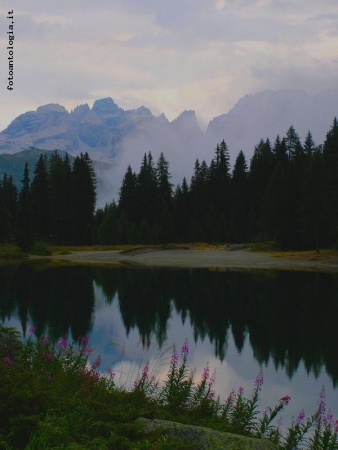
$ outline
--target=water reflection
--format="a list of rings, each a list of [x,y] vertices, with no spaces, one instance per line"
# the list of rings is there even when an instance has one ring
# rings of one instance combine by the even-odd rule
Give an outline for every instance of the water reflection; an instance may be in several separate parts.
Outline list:
[[[148,358],[154,342],[158,351],[175,342],[178,346],[188,337],[191,348],[189,363],[201,371],[206,360],[221,373],[227,372],[222,381],[221,391],[227,393],[233,388],[242,385],[250,389],[261,365],[269,380],[269,396],[265,403],[272,405],[279,396],[288,393],[299,401],[301,408],[311,395],[310,412],[314,412],[316,396],[324,382],[337,403],[338,362],[336,340],[336,324],[338,316],[338,276],[333,274],[288,272],[211,272],[204,270],[154,270],[116,269],[85,267],[46,267],[39,270],[29,265],[0,267],[0,316],[3,323],[19,326],[24,335],[31,325],[35,325],[38,336],[48,334],[55,342],[65,335],[73,339],[90,334],[91,340],[109,364],[120,361],[123,353],[125,372],[138,351]]]
[[[323,365],[336,387],[338,379],[338,361],[336,349],[336,323],[338,316],[338,279],[336,275],[317,273],[279,272],[211,272],[203,270],[180,271],[174,270],[162,270],[98,269],[84,266],[37,269],[27,265],[0,268],[0,314],[3,322],[15,315],[20,319],[22,330],[25,335],[28,320],[34,324],[38,335],[49,334],[55,341],[71,332],[71,338],[76,339],[91,332],[95,309],[94,285],[99,286],[104,294],[106,303],[110,306],[116,298],[127,336],[132,329],[136,328],[145,347],[155,340],[160,348],[167,339],[167,328],[174,310],[179,314],[183,325],[188,320],[195,340],[208,338],[213,344],[215,356],[222,361],[226,356],[228,339],[231,334],[238,352],[242,352],[247,335],[256,360],[261,364],[273,362],[276,368],[282,367],[291,379],[302,361],[307,372],[318,375]]]

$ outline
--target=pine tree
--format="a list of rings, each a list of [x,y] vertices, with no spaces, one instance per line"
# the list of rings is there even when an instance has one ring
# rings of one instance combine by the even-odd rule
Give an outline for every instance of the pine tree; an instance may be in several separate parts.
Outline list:
[[[182,242],[190,242],[191,240],[189,232],[190,230],[190,221],[191,217],[190,202],[190,195],[189,188],[185,177],[182,183],[182,187],[179,185],[177,186],[174,197],[175,225],[175,236],[177,241]]]
[[[249,217],[249,201],[248,178],[248,171],[244,153],[240,151],[236,159],[231,181],[231,211],[230,215],[231,219],[231,227],[234,231],[234,240],[237,242],[245,242],[248,240],[247,229]]]
[[[120,211],[124,210],[127,216],[131,223],[137,223],[138,219],[137,191],[137,178],[136,174],[132,170],[131,166],[129,164],[123,179],[121,187],[119,193],[119,203],[118,203]]]
[[[173,193],[172,189],[172,185],[169,180],[170,180],[171,176],[169,172],[169,163],[165,158],[163,153],[161,152],[160,156],[157,163],[155,171],[157,180],[160,212],[161,215],[166,207],[170,212],[172,209],[172,197]]]
[[[40,238],[49,238],[51,230],[50,227],[50,201],[48,187],[48,178],[46,157],[41,154],[34,170],[34,177],[31,184],[32,213],[33,221],[33,227],[37,237]]]
[[[273,170],[274,159],[271,147],[270,142],[261,140],[255,148],[253,157],[252,157],[250,165],[249,179],[250,201],[249,237],[251,239],[257,234],[263,232],[261,221],[263,210],[263,204],[267,187],[270,181]]]
[[[73,164],[72,179],[73,209],[73,225],[74,241],[78,244],[83,243],[86,236],[87,243],[90,239],[87,232],[91,233],[94,220],[94,215],[96,200],[96,179],[94,170],[92,166],[92,162],[88,154],[89,153],[81,154],[76,157]]]
[[[323,150],[323,160],[325,175],[325,208],[327,213],[328,223],[328,227],[327,232],[331,238],[331,242],[338,246],[338,175],[337,177],[338,169],[338,123],[337,118],[335,118],[332,126],[325,139]]]
[[[3,177],[0,184],[2,201],[9,214],[11,219],[10,224],[11,231],[9,232],[12,234],[14,233],[16,222],[16,217],[18,198],[18,191],[16,186],[11,175],[8,177],[7,173],[4,173]]]
[[[325,209],[325,199],[324,195],[325,177],[322,152],[318,149],[312,149],[309,155],[309,160],[304,174],[302,186],[302,199],[301,212],[303,224],[303,233],[310,246],[318,252],[321,244],[327,245],[330,243],[327,239],[327,235],[325,231],[327,230],[327,220]]]
[[[26,162],[24,170],[23,178],[22,183],[22,188],[19,194],[17,213],[16,236],[16,241],[18,245],[22,250],[26,251],[29,247],[33,245],[34,241],[32,225],[32,208],[31,201],[30,184],[28,163]]]
[[[159,205],[158,188],[156,174],[153,164],[152,154],[149,151],[148,157],[145,153],[143,158],[139,173],[137,177],[137,217],[138,217],[136,225],[139,226],[144,217],[151,227],[159,220]]]

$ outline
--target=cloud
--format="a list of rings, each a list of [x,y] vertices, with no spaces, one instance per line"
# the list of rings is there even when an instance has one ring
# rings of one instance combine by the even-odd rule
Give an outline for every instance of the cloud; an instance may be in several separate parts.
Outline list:
[[[338,5],[335,0],[279,0],[173,0],[169,2],[154,0],[99,0],[94,3],[90,0],[47,2],[43,0],[32,0],[28,3],[18,0],[15,10],[15,91],[9,94],[4,87],[7,77],[5,64],[0,65],[1,90],[0,99],[3,104],[11,103],[6,113],[0,112],[0,129],[4,129],[17,114],[50,102],[64,103],[68,108],[110,95],[123,108],[137,108],[143,104],[159,112],[164,112],[171,120],[185,109],[194,109],[205,123],[217,115],[227,112],[241,96],[267,88],[307,87],[319,90],[331,87],[337,74],[338,42]],[[4,36],[8,26],[4,8],[0,16],[0,59],[6,61],[6,44]]]

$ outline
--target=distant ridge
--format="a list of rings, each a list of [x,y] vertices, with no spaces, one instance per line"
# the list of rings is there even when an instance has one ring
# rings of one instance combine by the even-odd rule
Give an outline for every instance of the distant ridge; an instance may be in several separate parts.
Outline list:
[[[267,90],[241,98],[230,111],[211,120],[204,134],[199,127],[195,112],[190,110],[183,111],[175,120],[169,122],[163,113],[157,117],[147,108],[143,106],[135,110],[123,110],[109,97],[95,101],[91,109],[88,104],[80,105],[70,112],[58,104],[49,104],[38,107],[36,111],[30,111],[17,116],[0,135],[0,153],[15,153],[32,147],[50,150],[59,149],[74,155],[87,151],[94,160],[111,161],[124,154],[136,153],[138,159],[140,153],[151,151],[155,154],[163,151],[169,160],[183,156],[184,160],[191,161],[187,156],[209,160],[218,142],[225,139],[233,159],[242,149],[249,159],[259,140],[268,138],[273,142],[278,134],[282,137],[290,126],[294,126],[303,141],[310,129],[317,144],[322,144],[335,116],[338,116],[338,89],[325,90],[314,96],[300,90],[285,89],[278,91]]]

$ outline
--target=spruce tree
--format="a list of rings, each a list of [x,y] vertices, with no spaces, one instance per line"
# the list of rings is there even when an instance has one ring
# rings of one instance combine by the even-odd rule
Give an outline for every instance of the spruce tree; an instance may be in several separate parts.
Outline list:
[[[72,176],[73,222],[74,241],[78,244],[84,243],[85,239],[88,242],[93,239],[88,235],[91,234],[94,220],[94,214],[96,202],[96,179],[91,160],[88,153],[82,154],[81,152],[80,156],[76,157],[73,164]]]
[[[32,208],[31,201],[30,184],[28,163],[26,161],[22,182],[22,188],[19,194],[18,206],[17,211],[16,236],[16,241],[18,245],[22,250],[26,251],[33,245],[34,241],[32,225]]]
[[[338,169],[338,122],[336,117],[329,132],[327,133],[323,149],[323,162],[325,174],[325,183],[324,187],[325,191],[325,208],[327,213],[328,223],[328,227],[327,232],[331,238],[331,242],[338,246],[338,175],[337,177]]]
[[[124,210],[127,216],[131,223],[137,223],[139,218],[138,215],[137,189],[137,178],[136,174],[132,170],[131,166],[129,164],[123,179],[121,187],[119,191],[119,202],[118,204],[120,211]]]
[[[249,216],[249,201],[248,170],[244,153],[240,151],[236,159],[231,180],[231,211],[230,215],[231,225],[231,229],[233,229],[234,238],[235,242],[246,242],[248,239],[247,231]]]
[[[51,233],[50,224],[50,201],[48,187],[48,178],[46,157],[41,154],[37,163],[34,169],[34,177],[31,184],[32,213],[34,230],[38,238],[49,238]]]

